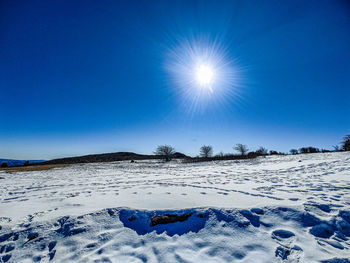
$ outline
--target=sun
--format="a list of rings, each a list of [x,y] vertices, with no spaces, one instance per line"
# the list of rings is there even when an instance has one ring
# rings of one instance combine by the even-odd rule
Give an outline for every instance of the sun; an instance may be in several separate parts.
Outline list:
[[[225,38],[220,36],[199,36],[190,38],[176,35],[173,40],[166,44],[166,53],[165,68],[169,74],[170,86],[177,95],[182,106],[192,113],[197,112],[204,112],[212,107],[223,107],[223,105],[230,105],[231,102],[240,95],[242,74],[243,72],[238,64],[238,60],[232,56],[230,45],[227,45]]]
[[[195,71],[195,77],[198,84],[202,87],[210,87],[213,82],[215,75],[213,68],[209,65],[205,64],[202,64],[198,66]]]

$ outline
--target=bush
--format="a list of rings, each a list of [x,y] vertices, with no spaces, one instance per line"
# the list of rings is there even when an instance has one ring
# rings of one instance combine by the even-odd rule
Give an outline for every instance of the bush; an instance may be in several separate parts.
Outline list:
[[[321,151],[317,148],[312,147],[308,147],[309,153],[317,153]]]
[[[299,149],[300,153],[317,153],[321,151],[317,148],[313,147],[303,147]]]
[[[2,161],[1,168],[5,168],[9,166],[8,165],[7,162],[3,162]]]
[[[216,157],[224,157],[225,155],[221,150],[219,153],[214,156]]]
[[[260,156],[264,156],[268,155],[268,150],[266,148],[262,147],[260,147],[256,152],[256,154]]]
[[[260,155],[256,152],[249,152],[247,155],[248,158],[255,158],[259,156]]]

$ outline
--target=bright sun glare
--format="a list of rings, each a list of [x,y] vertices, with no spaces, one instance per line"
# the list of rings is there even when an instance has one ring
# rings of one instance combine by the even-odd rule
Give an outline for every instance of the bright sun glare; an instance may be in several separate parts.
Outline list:
[[[214,79],[214,70],[208,65],[203,64],[197,67],[195,74],[196,74],[196,79],[198,83],[201,87],[210,87],[210,83],[211,85]]]
[[[229,101],[231,103],[234,96],[239,96],[238,92],[240,76],[241,71],[233,58],[229,52],[229,47],[225,46],[225,41],[219,37],[213,37],[214,40],[203,36],[196,39],[181,38],[183,37],[176,38],[173,43],[171,41],[167,48],[168,55],[166,65],[166,69],[171,73],[170,77],[174,85],[174,91],[180,95],[183,105],[192,113],[204,110],[211,105],[220,105],[220,107]]]

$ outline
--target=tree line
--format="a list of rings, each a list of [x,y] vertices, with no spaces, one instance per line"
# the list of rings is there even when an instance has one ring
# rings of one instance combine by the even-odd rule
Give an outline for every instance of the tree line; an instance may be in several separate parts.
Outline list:
[[[257,151],[249,151],[248,146],[243,144],[239,143],[232,148],[239,154],[235,154],[229,153],[225,154],[221,152],[215,155],[214,154],[213,147],[210,145],[204,145],[200,147],[198,156],[194,158],[189,157],[190,159],[197,160],[207,160],[212,159],[216,160],[223,159],[235,159],[254,158],[259,156],[276,155],[284,155],[287,153],[280,152],[273,150],[269,150],[261,146]],[[170,161],[173,157],[175,153],[175,148],[169,145],[161,145],[156,148],[154,153],[157,155],[162,156],[165,161]],[[293,155],[300,154],[314,153],[325,152],[331,152],[331,150],[321,149],[314,147],[308,146],[310,147],[302,147],[298,149],[292,149],[288,152]],[[341,146],[333,146],[333,152],[344,151],[350,151],[350,135],[345,135],[341,144]]]
[[[209,145],[203,145],[199,150],[199,155],[195,158],[190,157],[186,158],[194,161],[213,160],[220,160],[241,159],[254,158],[259,156],[276,155],[284,155],[287,153],[280,152],[273,150],[268,151],[266,148],[262,147],[255,151],[249,151],[247,145],[242,144],[238,143],[233,148],[238,154],[229,153],[225,153],[221,152],[215,155],[214,154],[213,147]],[[340,145],[333,146],[333,150],[320,149],[315,147],[303,147],[299,149],[292,149],[288,152],[293,155],[300,154],[316,153],[323,152],[327,152],[350,151],[350,135],[345,135]],[[162,158],[167,162],[171,160],[176,155],[175,148],[169,145],[160,145],[155,150],[154,154]],[[7,162],[2,162],[0,166],[2,168],[8,167]],[[29,165],[29,161],[25,161],[24,166]]]

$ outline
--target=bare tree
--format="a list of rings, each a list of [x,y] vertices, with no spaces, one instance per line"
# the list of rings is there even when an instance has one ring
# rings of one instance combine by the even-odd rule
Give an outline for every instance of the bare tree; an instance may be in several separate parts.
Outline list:
[[[209,146],[203,145],[200,149],[200,156],[206,158],[211,157],[213,153],[213,147],[208,145]]]
[[[294,155],[298,154],[298,150],[296,149],[291,149],[290,152],[293,156]]]
[[[236,145],[233,149],[237,151],[243,156],[245,156],[247,153],[249,149],[248,149],[246,145],[240,144],[236,144]]]
[[[154,153],[157,155],[159,155],[163,156],[163,157],[166,162],[170,161],[172,156],[175,154],[175,150],[172,146],[166,145],[159,145]]]
[[[266,148],[262,147],[261,147],[255,152],[259,155],[263,155],[262,156],[268,155],[268,150]]]
[[[346,137],[345,135],[343,139],[345,140],[342,142],[342,150],[346,151],[350,151],[350,135],[346,135]]]

